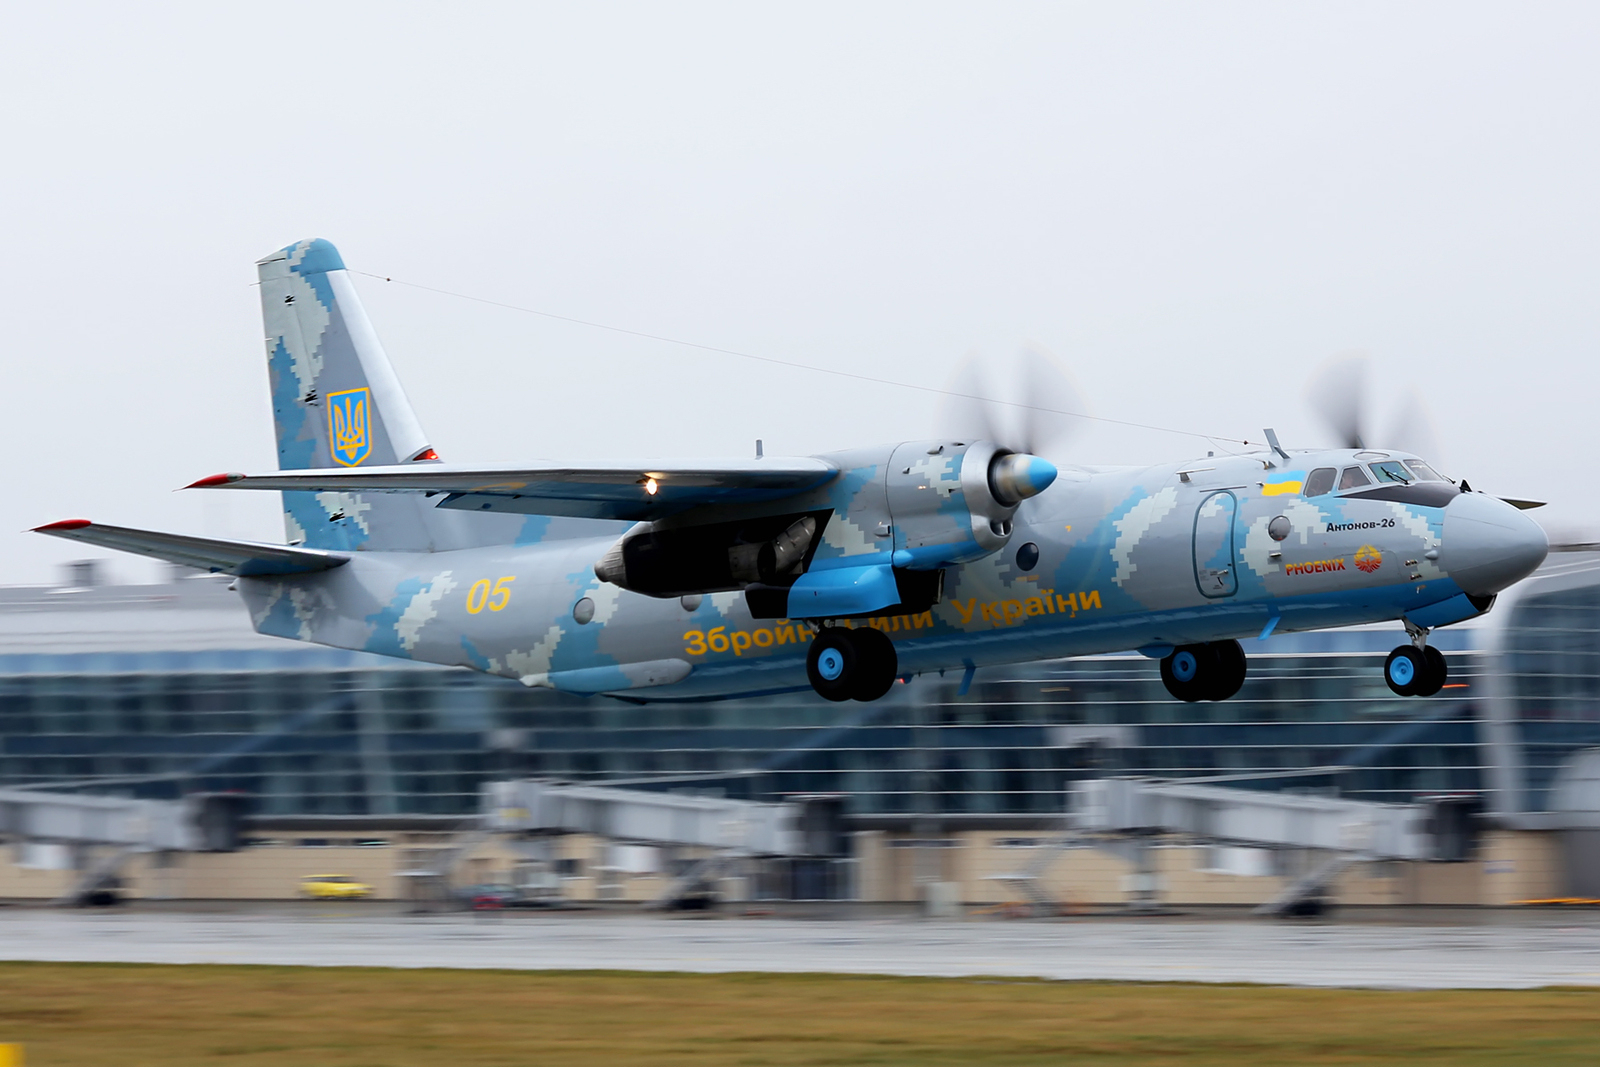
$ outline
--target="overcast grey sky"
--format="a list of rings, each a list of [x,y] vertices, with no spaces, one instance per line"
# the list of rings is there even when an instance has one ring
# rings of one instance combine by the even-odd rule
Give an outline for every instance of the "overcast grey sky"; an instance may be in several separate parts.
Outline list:
[[[1334,443],[1305,402],[1305,382],[1331,353],[1367,349],[1378,416],[1413,384],[1428,397],[1444,470],[1492,492],[1552,500],[1538,516],[1559,533],[1600,535],[1592,477],[1600,267],[1600,8],[1593,4],[1114,4],[12,5],[0,64],[8,317],[4,416],[12,457],[5,530],[67,517],[281,541],[275,497],[170,492],[201,474],[275,466],[253,260],[304,236],[334,240],[352,269],[651,333],[897,380],[943,384],[968,351],[1003,356],[1031,341],[1071,368],[1096,415],[1242,439],[1273,425],[1288,446]],[[933,397],[646,341],[358,277],[367,307],[435,445],[447,461],[749,454],[760,436],[771,453],[799,454],[928,434]],[[1194,437],[1100,425],[1078,436],[1066,458],[1101,464],[1186,458],[1211,446]],[[0,582],[45,582],[80,548],[35,535],[5,533]],[[155,566],[121,556],[110,565],[122,580],[145,579]]]

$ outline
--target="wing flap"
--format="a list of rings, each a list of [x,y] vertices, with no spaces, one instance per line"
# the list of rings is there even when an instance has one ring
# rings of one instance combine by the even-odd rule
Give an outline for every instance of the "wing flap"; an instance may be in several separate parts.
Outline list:
[[[707,504],[753,504],[790,497],[836,478],[839,469],[824,460],[801,458],[745,461],[687,461],[660,463],[612,463],[576,466],[470,468],[442,464],[396,465],[359,469],[328,469],[285,471],[257,475],[219,474],[195,482],[188,488],[223,488],[326,492],[409,492],[444,496],[437,506],[444,508],[631,520],[655,519]]]
[[[79,519],[58,522],[35,528],[34,532],[140,555],[198,569],[247,577],[302,574],[328,570],[346,563],[349,556],[325,551],[264,543],[207,538],[113,526]]]

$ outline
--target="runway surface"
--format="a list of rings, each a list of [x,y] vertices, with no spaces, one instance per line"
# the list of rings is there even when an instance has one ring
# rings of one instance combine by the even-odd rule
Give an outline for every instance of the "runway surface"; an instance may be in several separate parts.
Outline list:
[[[65,911],[18,907],[0,908],[0,959],[12,960],[538,969],[825,972],[939,976],[1021,976],[1069,980],[1248,982],[1292,985],[1415,988],[1527,988],[1552,985],[1600,986],[1600,917],[1590,912],[1480,925],[1337,923],[1306,925],[1257,920],[1117,919],[1042,921],[807,920],[787,918],[700,918],[627,914],[400,915],[355,905],[257,911],[201,912]]]

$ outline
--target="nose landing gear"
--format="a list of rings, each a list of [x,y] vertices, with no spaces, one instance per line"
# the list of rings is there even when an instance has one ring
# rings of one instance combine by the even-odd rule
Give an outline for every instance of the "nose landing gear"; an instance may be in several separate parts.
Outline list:
[[[1160,661],[1161,679],[1171,695],[1187,702],[1227,699],[1237,693],[1246,677],[1247,661],[1241,646],[1234,640],[1180,646]]]
[[[1414,645],[1403,645],[1396,648],[1389,654],[1384,667],[1384,678],[1390,689],[1399,696],[1432,696],[1441,690],[1448,676],[1448,667],[1443,655],[1434,647],[1425,645],[1419,649]]]
[[[880,631],[872,628],[852,629],[837,627],[824,627],[818,631],[811,644],[807,659],[808,678],[814,690],[826,699],[838,702],[849,700],[872,701],[884,696],[892,686],[898,671],[897,655],[891,640]]]
[[[1389,654],[1384,667],[1384,678],[1390,689],[1399,696],[1430,696],[1436,694],[1445,684],[1448,674],[1448,666],[1441,652],[1427,644],[1428,630],[1406,619],[1402,619],[1412,644],[1397,647]]]

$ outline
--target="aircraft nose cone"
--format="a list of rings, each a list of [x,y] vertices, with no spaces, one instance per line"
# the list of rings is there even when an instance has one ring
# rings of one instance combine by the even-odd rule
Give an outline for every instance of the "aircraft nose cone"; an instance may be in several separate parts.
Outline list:
[[[1042,492],[1057,479],[1058,470],[1052,463],[1038,456],[1022,453],[1012,453],[999,456],[990,467],[990,484],[996,498],[1004,505],[1011,506]]]
[[[1522,511],[1496,498],[1480,493],[1463,493],[1452,500],[1445,509],[1440,558],[1441,566],[1463,591],[1472,595],[1489,596],[1500,592],[1533,572],[1544,560],[1548,552],[1548,539],[1543,529]]]

